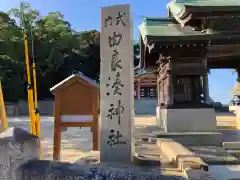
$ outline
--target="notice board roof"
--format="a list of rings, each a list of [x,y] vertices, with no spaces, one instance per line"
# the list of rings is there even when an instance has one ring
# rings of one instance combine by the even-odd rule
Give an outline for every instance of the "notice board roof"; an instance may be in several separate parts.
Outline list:
[[[64,85],[68,82],[74,79],[79,79],[80,81],[80,79],[94,87],[98,88],[100,87],[98,83],[96,81],[89,78],[82,73],[80,72],[76,73],[75,73],[63,80],[51,88],[50,89],[51,92],[57,91],[56,90]]]

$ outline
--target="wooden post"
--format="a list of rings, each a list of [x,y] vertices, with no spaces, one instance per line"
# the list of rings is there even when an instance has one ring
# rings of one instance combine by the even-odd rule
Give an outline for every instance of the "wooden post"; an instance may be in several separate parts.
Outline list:
[[[206,69],[204,69],[205,71],[203,77],[203,83],[204,97],[204,103],[208,104],[210,103],[209,98],[210,98],[209,95],[209,89],[208,74],[207,64],[207,60],[205,57],[203,60],[204,68]]]
[[[99,149],[99,122],[98,118],[99,120],[98,113],[99,107],[98,100],[95,104],[94,102],[93,111],[93,123],[92,127],[93,139],[93,149],[94,151],[98,151]],[[97,91],[96,96],[95,98],[98,99],[99,97],[99,96]]]
[[[61,119],[61,104],[60,97],[56,97],[55,100],[54,117],[54,144],[53,149],[54,147],[53,152],[53,160],[60,160],[60,156],[61,142],[61,127],[60,123]]]

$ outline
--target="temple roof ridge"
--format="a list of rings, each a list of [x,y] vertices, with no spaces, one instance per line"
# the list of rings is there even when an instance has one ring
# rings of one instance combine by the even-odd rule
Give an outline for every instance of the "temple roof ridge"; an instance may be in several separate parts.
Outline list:
[[[168,8],[168,5],[173,4],[180,4],[190,6],[210,6],[214,7],[219,6],[240,6],[240,1],[238,0],[173,0],[167,4],[167,6]]]
[[[195,19],[204,19],[206,18],[210,19],[214,17],[227,17],[225,16],[233,17],[240,16],[240,0],[173,0],[167,4],[167,8],[172,16],[183,26],[184,26],[190,22]]]

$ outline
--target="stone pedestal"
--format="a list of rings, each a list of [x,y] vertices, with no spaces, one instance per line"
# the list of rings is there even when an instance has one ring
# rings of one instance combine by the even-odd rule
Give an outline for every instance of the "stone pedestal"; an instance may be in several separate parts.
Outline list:
[[[31,134],[26,131],[19,128],[11,128],[6,131],[0,134],[0,179],[3,180],[16,180],[18,179],[16,175],[17,171],[17,170],[20,166],[21,165],[33,159],[39,159],[40,143],[40,141],[37,136],[35,136]]]
[[[215,112],[213,108],[192,108],[190,109],[161,109],[159,112],[159,117],[161,117],[159,122],[160,126],[162,126],[166,132],[217,132],[216,116]]]

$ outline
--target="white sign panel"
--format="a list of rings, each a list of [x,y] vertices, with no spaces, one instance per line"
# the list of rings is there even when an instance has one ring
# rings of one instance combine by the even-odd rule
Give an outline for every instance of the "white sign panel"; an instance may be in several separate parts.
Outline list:
[[[101,119],[100,140],[100,161],[130,162],[132,157],[132,134],[133,114],[134,110],[133,106],[134,98],[134,85],[133,58],[132,23],[130,7],[129,5],[116,5],[118,6],[105,7],[101,9],[101,63],[100,86],[100,98],[101,103],[100,112]]]

